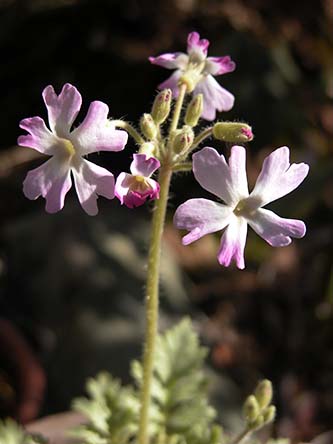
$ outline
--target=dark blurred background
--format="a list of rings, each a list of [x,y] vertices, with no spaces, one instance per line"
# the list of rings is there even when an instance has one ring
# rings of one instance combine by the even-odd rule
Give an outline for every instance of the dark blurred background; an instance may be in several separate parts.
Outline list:
[[[210,347],[209,365],[218,382],[216,404],[228,415],[227,426],[235,424],[239,402],[261,376],[273,379],[279,416],[273,433],[304,441],[332,427],[333,415],[333,31],[333,1],[203,0],[125,0],[121,1],[45,0],[0,0],[0,112],[1,153],[0,159],[0,412],[2,416],[12,415],[23,422],[68,409],[72,397],[82,393],[85,379],[104,367],[128,383],[128,360],[140,356],[140,336],[143,330],[142,293],[144,283],[146,244],[149,233],[150,205],[133,211],[120,207],[119,203],[99,199],[100,214],[92,219],[82,212],[72,190],[67,197],[65,209],[59,214],[51,216],[44,213],[44,200],[29,201],[22,195],[22,183],[27,171],[41,163],[35,151],[15,146],[19,133],[18,122],[23,118],[36,115],[47,117],[40,91],[50,83],[59,91],[65,82],[73,83],[83,95],[83,107],[77,121],[82,120],[91,100],[101,100],[109,104],[111,117],[137,122],[141,114],[149,111],[158,85],[170,72],[150,65],[146,58],[164,52],[185,50],[187,33],[196,30],[211,41],[209,54],[214,56],[230,54],[237,65],[236,71],[218,80],[237,97],[233,110],[218,117],[246,121],[252,125],[256,138],[248,146],[249,181],[253,185],[265,154],[279,146],[289,145],[293,161],[307,161],[311,166],[310,175],[296,192],[270,207],[285,217],[295,217],[307,221],[307,236],[284,249],[272,249],[251,232],[246,249],[246,270],[224,269],[217,264],[216,255],[219,237],[207,236],[190,247],[181,247],[180,235],[172,226],[171,220],[175,207],[190,197],[203,195],[191,174],[176,177],[173,182],[163,254],[162,303],[161,324],[166,327],[187,312],[192,315],[205,344]],[[90,159],[117,174],[127,168],[135,146],[131,140],[122,154],[95,154]],[[219,148],[228,156],[228,148],[221,144]]]

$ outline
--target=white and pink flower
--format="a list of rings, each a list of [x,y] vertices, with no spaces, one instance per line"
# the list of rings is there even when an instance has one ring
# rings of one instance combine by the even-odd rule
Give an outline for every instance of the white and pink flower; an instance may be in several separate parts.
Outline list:
[[[219,154],[214,148],[206,147],[193,155],[193,171],[196,179],[202,187],[224,201],[224,204],[205,199],[189,199],[176,210],[174,221],[177,228],[190,231],[183,239],[183,244],[187,245],[206,235],[226,228],[221,240],[220,248],[217,256],[220,265],[229,266],[231,261],[235,261],[238,268],[245,268],[244,251],[247,234],[247,224],[251,226],[254,231],[273,247],[287,246],[292,242],[292,238],[300,238],[304,236],[306,231],[305,224],[299,220],[281,218],[273,212],[262,207],[289,193],[299,186],[308,174],[309,166],[303,163],[289,165],[289,149],[285,147],[278,148],[265,159],[253,191],[249,195],[246,171],[246,152],[243,146],[232,146],[228,165],[223,155]]]
[[[79,126],[71,131],[73,123],[81,107],[82,101],[81,95],[75,87],[66,83],[58,97],[52,86],[47,86],[44,90],[42,95],[48,112],[49,129],[41,117],[24,118],[20,123],[20,127],[30,134],[18,137],[18,145],[32,148],[42,153],[52,157],[39,167],[31,171],[27,175],[23,185],[23,190],[26,197],[33,200],[41,196],[46,199],[46,212],[55,213],[63,208],[66,195],[72,185],[72,175],[81,206],[90,215],[98,214],[97,200],[98,194],[112,200],[114,196],[114,177],[111,172],[86,160],[83,156],[99,151],[122,151],[127,143],[128,134],[124,131],[115,129],[114,125],[108,119],[108,106],[100,101],[95,101],[91,103],[85,118]]]
[[[160,188],[158,182],[151,178],[151,176],[160,166],[160,162],[154,157],[147,157],[146,154],[133,154],[133,160],[130,167],[131,174],[123,172],[119,175],[116,181],[115,192],[116,196],[119,198],[120,202],[130,208],[137,207],[143,205],[147,199],[159,199],[159,192]]]
[[[196,85],[193,91],[193,95],[203,94],[203,108],[202,117],[207,120],[211,121],[215,119],[216,115],[216,111],[228,111],[233,107],[234,101],[234,96],[228,91],[220,86],[213,76],[225,74],[234,71],[236,65],[229,56],[217,57],[207,57],[209,41],[205,39],[200,39],[200,35],[196,32],[193,32],[188,35],[187,46],[187,54],[181,52],[173,53],[167,53],[154,57],[149,58],[150,62],[168,69],[175,69],[176,71],[165,81],[159,85],[160,89],[168,88],[172,90],[174,98],[178,96],[178,83],[181,77],[186,73],[195,73]]]

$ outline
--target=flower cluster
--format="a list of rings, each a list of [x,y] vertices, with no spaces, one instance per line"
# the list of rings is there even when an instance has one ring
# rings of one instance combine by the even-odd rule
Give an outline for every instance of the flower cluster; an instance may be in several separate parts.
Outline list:
[[[150,114],[144,113],[140,121],[141,135],[128,123],[108,119],[108,105],[98,101],[92,102],[82,123],[74,129],[73,124],[81,107],[81,95],[74,86],[66,83],[58,97],[50,85],[43,90],[43,97],[48,113],[49,129],[41,117],[34,117],[22,120],[19,126],[29,133],[18,138],[19,145],[32,148],[52,157],[42,165],[28,173],[23,186],[24,193],[30,200],[43,196],[46,200],[46,212],[55,213],[63,208],[66,195],[74,182],[80,204],[89,215],[97,215],[97,197],[102,196],[112,200],[116,195],[120,202],[130,208],[142,205],[148,200],[159,198],[160,184],[151,177],[160,168],[169,168],[170,172],[186,170],[186,160],[193,150],[207,137],[233,143],[229,163],[214,148],[206,147],[192,155],[192,167],[195,178],[203,188],[218,197],[223,203],[201,198],[188,200],[175,211],[174,221],[177,228],[190,231],[183,238],[183,244],[187,245],[207,234],[225,229],[218,253],[218,260],[221,265],[229,266],[233,260],[240,269],[245,267],[244,254],[248,225],[273,247],[286,246],[295,238],[303,238],[306,228],[302,221],[282,218],[263,207],[294,190],[307,177],[309,166],[303,163],[289,165],[289,148],[285,147],[277,149],[266,158],[254,188],[249,194],[246,173],[246,149],[238,143],[245,143],[254,139],[250,125],[238,122],[217,122],[197,136],[194,129],[201,117],[209,121],[215,119],[216,111],[229,111],[234,103],[234,96],[219,85],[213,77],[233,71],[236,64],[228,57],[207,57],[209,42],[194,31],[187,37],[187,54],[180,52],[163,54],[149,59],[151,63],[176,71],[159,86],[162,90],[156,97]],[[116,180],[111,172],[85,159],[86,155],[100,151],[118,152],[124,149],[127,142],[128,133],[133,136],[139,147],[130,166],[130,173],[122,172]],[[192,93],[193,97],[186,109],[183,127],[178,127],[185,93]],[[172,98],[178,97],[168,135],[164,135],[163,125],[167,123],[172,107]]]

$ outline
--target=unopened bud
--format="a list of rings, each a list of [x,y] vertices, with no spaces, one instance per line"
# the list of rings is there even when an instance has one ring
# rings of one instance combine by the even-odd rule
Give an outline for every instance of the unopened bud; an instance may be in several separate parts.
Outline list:
[[[149,142],[146,142],[141,145],[139,150],[139,154],[146,154],[147,159],[148,158],[156,156],[155,155],[155,146],[153,143]]]
[[[182,129],[176,134],[173,145],[173,149],[175,153],[179,154],[189,149],[191,146],[193,142],[194,138],[194,133],[191,127],[187,125],[184,125]]]
[[[250,126],[244,123],[234,122],[219,122],[214,125],[213,130],[213,135],[216,139],[221,140],[225,142],[238,143],[242,143],[251,141],[254,137]]]
[[[191,101],[187,108],[185,117],[185,121],[186,125],[188,125],[192,127],[196,126],[202,113],[203,109],[203,96],[204,95],[200,94],[194,97]]]
[[[257,430],[261,428],[265,423],[264,417],[263,415],[259,415],[255,420],[248,423],[248,426],[250,430]]]
[[[256,420],[259,414],[260,410],[257,400],[254,395],[250,395],[246,400],[243,406],[243,413],[245,418],[247,422],[251,423]]]
[[[273,395],[273,391],[272,384],[269,380],[265,379],[260,382],[257,386],[254,393],[255,396],[261,409],[265,408],[271,403]]]
[[[170,89],[165,89],[160,92],[156,97],[153,105],[151,114],[155,123],[159,125],[165,121],[169,115],[170,111],[172,97],[172,93]]]
[[[140,126],[142,133],[147,139],[151,140],[155,138],[157,133],[157,128],[153,118],[150,114],[144,113],[140,120]]]
[[[265,424],[267,424],[274,421],[276,414],[276,407],[272,405],[268,407],[263,413],[264,420]]]

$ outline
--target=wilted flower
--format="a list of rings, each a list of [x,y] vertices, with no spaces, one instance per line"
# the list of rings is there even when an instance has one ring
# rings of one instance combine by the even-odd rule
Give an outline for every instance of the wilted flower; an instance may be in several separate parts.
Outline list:
[[[159,198],[159,188],[160,190],[159,183],[149,177],[160,167],[160,163],[156,158],[152,157],[147,158],[146,154],[133,154],[133,160],[130,167],[131,174],[123,172],[119,175],[116,181],[115,192],[116,196],[119,198],[120,202],[130,208],[136,207],[144,204],[147,198],[152,199]]]
[[[177,69],[166,81],[159,85],[160,89],[168,88],[172,90],[174,98],[178,96],[178,84],[181,78],[188,85],[190,90],[193,90],[194,95],[199,94],[203,94],[203,106],[202,117],[207,120],[214,120],[216,115],[216,110],[221,111],[228,111],[233,107],[234,101],[234,96],[229,92],[220,86],[213,76],[219,75],[234,71],[236,65],[229,56],[217,57],[207,57],[209,41],[205,39],[200,39],[200,35],[196,32],[193,32],[188,35],[187,44],[187,54],[180,52],[163,54],[156,57],[149,57],[151,63],[170,69]]]
[[[291,237],[300,238],[304,236],[306,231],[305,224],[299,220],[281,218],[273,212],[262,207],[276,200],[297,188],[307,175],[310,167],[304,163],[289,165],[289,149],[285,147],[279,148],[273,152],[265,159],[253,191],[249,194],[245,167],[246,159],[246,152],[243,146],[232,146],[228,165],[223,155],[219,154],[214,148],[206,147],[193,155],[193,170],[195,177],[202,187],[223,200],[225,204],[218,203],[207,199],[190,199],[177,209],[174,219],[177,228],[184,229],[191,231],[183,239],[183,244],[187,245],[206,235],[223,229],[227,227],[222,237],[217,259],[221,265],[229,266],[233,259],[236,263],[237,267],[241,269],[245,268],[244,259],[244,251],[246,240],[248,223],[254,231],[272,246],[276,247],[289,245],[292,241]]]
[[[81,107],[82,99],[80,94],[75,87],[69,84],[65,84],[60,94],[56,95],[52,86],[47,86],[44,90],[42,95],[47,108],[50,130],[41,117],[24,118],[20,123],[20,127],[30,134],[18,137],[18,145],[29,147],[52,157],[39,167],[31,171],[27,175],[23,185],[23,190],[26,197],[33,200],[42,195],[46,200],[46,212],[55,213],[63,208],[65,197],[72,185],[71,174],[72,173],[79,200],[84,210],[90,215],[98,214],[97,199],[99,194],[109,199],[114,198],[114,177],[112,173],[86,160],[82,156],[99,151],[119,151],[125,148],[128,136],[125,131],[115,129],[114,125],[107,118],[109,109],[107,105],[99,101],[95,101],[91,103],[86,116],[82,123],[71,132],[71,127]]]

